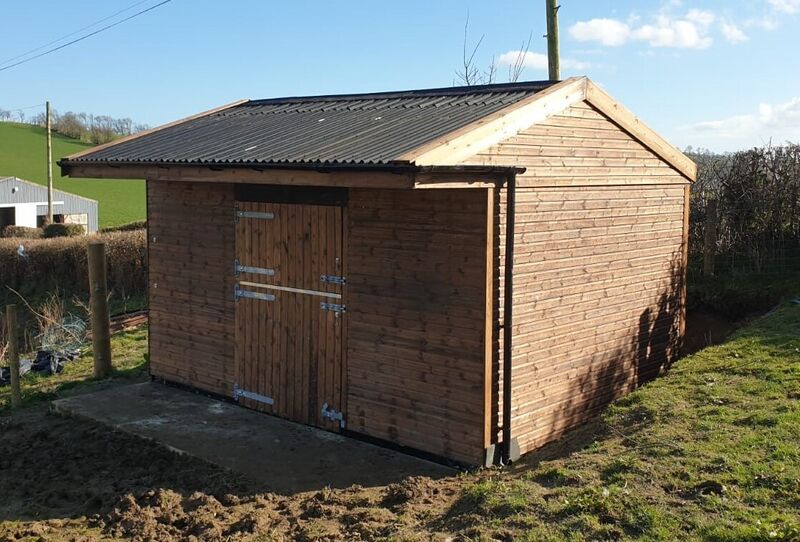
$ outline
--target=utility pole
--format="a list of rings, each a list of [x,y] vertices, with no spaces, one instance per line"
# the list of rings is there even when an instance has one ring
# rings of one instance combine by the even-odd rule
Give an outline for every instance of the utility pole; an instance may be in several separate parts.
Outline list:
[[[557,5],[557,0],[545,0],[547,17],[547,36],[549,77],[551,81],[560,81],[560,64],[559,41],[558,18],[558,9],[561,7]]]
[[[46,122],[47,138],[48,184],[48,224],[53,224],[53,184],[52,161],[51,121],[51,111],[50,102],[46,101]]]

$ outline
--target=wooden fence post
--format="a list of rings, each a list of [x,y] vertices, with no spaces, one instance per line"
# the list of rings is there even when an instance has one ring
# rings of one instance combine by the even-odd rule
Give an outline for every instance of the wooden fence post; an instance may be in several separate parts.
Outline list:
[[[717,213],[717,203],[716,199],[710,199],[707,203],[706,210],[704,234],[703,261],[703,276],[714,276],[714,270],[716,250],[718,214]]]
[[[87,250],[90,293],[90,303],[92,338],[94,361],[94,378],[108,378],[111,374],[112,366],[110,340],[110,322],[108,304],[106,259],[104,242],[90,242]]]
[[[19,360],[18,332],[17,317],[17,308],[15,304],[11,304],[6,306],[6,313],[8,344],[9,367],[10,375],[11,399],[11,406],[15,408],[21,405],[20,371]]]

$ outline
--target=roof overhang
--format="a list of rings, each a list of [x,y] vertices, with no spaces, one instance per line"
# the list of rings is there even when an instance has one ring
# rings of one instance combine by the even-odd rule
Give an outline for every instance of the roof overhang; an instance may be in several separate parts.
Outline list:
[[[198,118],[216,113],[243,103],[237,102],[69,156],[59,162],[63,174],[75,177],[170,179],[227,182],[269,182],[273,184],[321,184],[343,186],[362,186],[370,176],[374,187],[379,182],[386,186],[414,187],[418,175],[429,179],[460,175],[466,179],[462,184],[477,185],[483,182],[480,178],[506,177],[510,168],[496,168],[492,171],[472,170],[465,166],[454,166],[533,125],[579,102],[589,103],[690,181],[696,180],[697,168],[693,161],[668,142],[586,77],[575,77],[556,83],[517,102],[424,144],[388,162],[375,163],[281,162],[277,163],[203,162],[181,162],[177,163],[155,162],[129,163],[117,161],[94,161],[89,157],[92,153]],[[424,167],[436,167],[441,169],[424,171]]]
[[[134,163],[73,161],[67,158],[58,162],[63,176],[78,178],[140,179],[159,181],[218,182],[283,185],[413,189],[418,188],[485,188],[504,183],[510,176],[524,172],[525,168],[501,166],[447,165],[419,165],[401,162],[382,164],[239,164]]]

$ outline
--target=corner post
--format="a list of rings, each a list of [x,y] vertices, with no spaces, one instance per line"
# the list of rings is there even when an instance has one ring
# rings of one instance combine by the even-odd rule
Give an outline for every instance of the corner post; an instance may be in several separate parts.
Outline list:
[[[503,320],[503,406],[502,429],[503,442],[502,459],[505,465],[519,458],[520,452],[518,444],[512,435],[512,369],[513,327],[513,272],[515,237],[515,208],[516,174],[512,173],[508,178],[506,186],[507,195],[506,210],[504,277]]]

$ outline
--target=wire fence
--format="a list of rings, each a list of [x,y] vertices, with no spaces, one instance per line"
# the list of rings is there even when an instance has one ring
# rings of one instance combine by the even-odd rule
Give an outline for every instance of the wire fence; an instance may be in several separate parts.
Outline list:
[[[800,145],[787,144],[782,146],[768,146],[722,155],[706,153],[692,156],[698,164],[698,179],[692,190],[689,241],[690,265],[708,275],[738,273],[782,273],[800,271]]]

